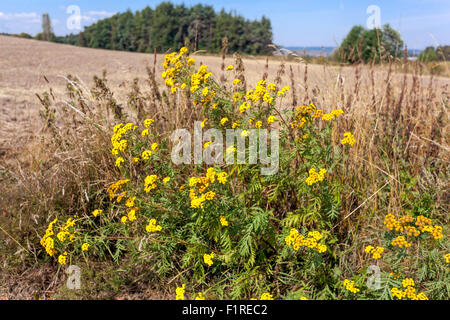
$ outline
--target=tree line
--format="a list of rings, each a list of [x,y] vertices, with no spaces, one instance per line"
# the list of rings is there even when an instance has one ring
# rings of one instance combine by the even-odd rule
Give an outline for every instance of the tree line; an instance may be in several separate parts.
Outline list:
[[[450,61],[450,46],[446,45],[444,46],[439,46],[436,48],[432,46],[427,47],[424,51],[422,51],[418,58],[421,62],[442,61]]]
[[[272,49],[267,45],[272,44],[272,29],[270,20],[264,16],[259,20],[249,20],[240,15],[231,12],[227,12],[223,9],[216,13],[212,6],[199,4],[188,8],[184,4],[176,5],[169,2],[163,2],[153,9],[149,6],[134,13],[129,10],[123,13],[119,13],[109,18],[103,19],[87,27],[78,34],[71,34],[64,37],[55,37],[55,41],[63,43],[87,47],[138,52],[151,52],[155,49],[159,52],[178,49],[183,46],[188,46],[192,51],[203,50],[214,53],[221,51],[223,38],[228,38],[228,52],[237,52],[251,54],[270,54]]]

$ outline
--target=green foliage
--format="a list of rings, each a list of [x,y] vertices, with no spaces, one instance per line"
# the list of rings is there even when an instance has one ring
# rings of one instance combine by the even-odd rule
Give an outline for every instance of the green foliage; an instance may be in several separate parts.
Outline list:
[[[342,61],[350,63],[356,63],[361,61],[365,63],[375,62],[376,63],[385,62],[402,56],[403,42],[399,33],[387,24],[380,29],[374,29],[368,30],[361,26],[354,26],[342,42],[337,53],[338,58]]]
[[[418,60],[422,62],[443,61],[450,61],[450,46],[439,46],[436,48],[432,46],[430,46],[420,53]]]
[[[159,52],[164,52],[170,49],[174,50],[186,45],[193,51],[202,50],[215,53],[221,52],[223,38],[227,36],[229,43],[229,51],[251,54],[269,54],[272,50],[267,46],[272,43],[272,29],[270,20],[263,16],[260,20],[249,21],[241,16],[226,12],[222,9],[219,13],[215,12],[212,6],[198,4],[189,8],[183,4],[175,5],[169,2],[162,2],[153,9],[148,7],[134,13],[127,11],[99,21],[92,25],[85,28],[85,30],[77,35],[71,35],[58,39],[59,42],[95,48],[143,52],[151,52],[155,49]]]

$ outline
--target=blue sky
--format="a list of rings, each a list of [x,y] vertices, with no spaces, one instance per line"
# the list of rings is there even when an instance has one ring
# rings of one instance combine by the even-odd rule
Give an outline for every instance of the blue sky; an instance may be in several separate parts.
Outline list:
[[[353,25],[360,24],[366,26],[367,20],[372,15],[366,12],[369,5],[377,5],[380,10],[380,21],[382,25],[388,23],[400,32],[408,47],[420,49],[430,45],[445,44],[450,45],[450,0],[387,0],[383,1],[369,0],[264,0],[255,1],[241,0],[186,0],[182,1],[172,0],[173,3],[184,3],[188,6],[199,3],[212,5],[217,11],[224,7],[227,11],[233,10],[247,18],[252,19],[259,18],[263,15],[267,16],[272,22],[275,43],[284,46],[335,46],[342,40]],[[70,16],[66,11],[71,4],[80,7],[82,26],[91,24],[97,20],[128,9],[134,11],[139,10],[149,5],[153,8],[162,1],[156,0],[135,0],[131,1],[105,0],[17,0],[11,1],[1,0],[0,7],[0,32],[16,33],[25,32],[35,35],[41,28],[41,13],[49,13],[52,20],[54,32],[58,35],[71,33],[67,26],[67,21]]]

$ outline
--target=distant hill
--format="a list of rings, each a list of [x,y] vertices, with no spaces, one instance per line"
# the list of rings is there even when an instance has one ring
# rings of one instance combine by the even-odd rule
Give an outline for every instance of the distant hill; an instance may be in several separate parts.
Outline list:
[[[321,56],[326,57],[330,56],[337,47],[322,47],[318,46],[302,47],[296,46],[298,47],[284,47],[282,48],[294,52],[302,56],[320,57]],[[420,55],[420,53],[424,50],[418,49],[408,49],[408,56],[411,57],[416,57]]]
[[[314,47],[284,47],[284,48],[294,52],[302,56],[307,55],[305,56],[318,57],[320,56],[327,57],[337,48],[335,47],[316,47],[312,46]]]

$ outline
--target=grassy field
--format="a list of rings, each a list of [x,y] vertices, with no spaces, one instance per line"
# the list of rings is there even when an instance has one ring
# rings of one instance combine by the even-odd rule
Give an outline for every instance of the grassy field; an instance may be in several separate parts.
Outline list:
[[[279,87],[290,86],[285,98],[270,110],[291,118],[296,107],[313,104],[325,113],[341,108],[345,112],[332,128],[323,123],[310,128],[309,135],[317,134],[317,139],[298,146],[286,141],[286,150],[297,150],[302,156],[292,160],[286,152],[280,177],[254,185],[254,177],[250,167],[235,167],[229,171],[232,188],[225,190],[220,207],[210,208],[206,212],[224,210],[233,225],[234,215],[246,217],[247,209],[260,208],[270,216],[261,229],[266,240],[251,235],[256,256],[243,254],[227,265],[227,246],[212,245],[222,264],[213,272],[207,272],[188,254],[205,249],[179,225],[180,221],[190,222],[192,209],[184,209],[182,201],[188,195],[170,191],[151,202],[165,204],[165,209],[188,214],[185,218],[160,215],[165,228],[174,232],[158,238],[174,251],[142,245],[148,236],[133,229],[124,229],[116,215],[118,204],[108,205],[106,188],[120,177],[137,176],[158,168],[171,176],[176,190],[194,173],[200,174],[202,167],[166,168],[163,156],[170,146],[167,140],[172,129],[191,126],[193,120],[214,119],[216,111],[193,107],[192,97],[177,93],[171,95],[162,78],[164,56],[89,49],[0,36],[0,284],[0,296],[8,299],[67,298],[174,299],[176,287],[185,282],[192,290],[206,292],[208,298],[251,298],[270,291],[277,299],[292,299],[304,296],[313,299],[358,299],[340,286],[344,279],[352,279],[363,291],[361,298],[392,298],[390,273],[400,274],[400,279],[413,278],[419,291],[434,299],[449,299],[449,269],[443,255],[448,253],[449,155],[448,106],[450,78],[422,74],[420,67],[399,63],[380,66],[331,66],[259,57],[217,57],[192,54],[196,66],[207,65],[222,97],[237,91],[231,83],[238,76],[243,92],[252,88],[263,78]],[[61,221],[76,215],[86,222],[92,211],[101,207],[109,214],[95,232],[84,225],[82,229],[92,244],[92,256],[74,249],[72,258],[83,270],[83,286],[81,292],[65,288],[65,266],[47,256],[39,242],[50,222],[57,216]],[[111,154],[111,137],[114,125],[120,122],[142,123],[145,118],[155,119],[154,139],[161,145],[161,163],[127,172],[115,165],[115,159]],[[411,238],[412,247],[396,250],[391,242],[393,237],[384,226],[385,216],[390,213],[396,216],[424,216],[443,228],[441,239]],[[300,230],[321,230],[326,236],[328,248],[323,257],[302,260],[300,271],[294,254],[282,245],[287,232],[294,227]],[[329,164],[326,187],[319,187],[313,192],[303,184],[309,168],[305,165]],[[383,290],[377,293],[364,288],[369,264],[381,267]],[[368,245],[382,246],[386,251],[386,258],[373,260],[363,249]],[[357,140],[351,148],[344,149],[340,142],[344,132],[351,132]],[[311,163],[304,160],[303,149],[314,150],[320,146]],[[237,229],[228,246],[241,246],[242,235]],[[217,275],[226,271],[238,278],[224,279]],[[257,259],[241,269],[238,265],[247,259]],[[168,255],[185,254],[184,258],[169,260]],[[332,217],[323,212],[331,201]],[[199,235],[215,228],[209,227],[196,230]],[[232,72],[222,70],[230,64],[236,66]],[[223,102],[232,109],[239,113],[232,102]],[[317,268],[317,261],[323,261],[326,269]],[[179,243],[171,242],[175,235],[182,237]],[[262,279],[256,284],[248,280],[253,277]],[[248,225],[252,223],[256,216],[248,215]],[[330,153],[336,162],[326,163]],[[319,208],[310,205],[315,201],[320,204]],[[142,257],[153,256],[153,262]]]

